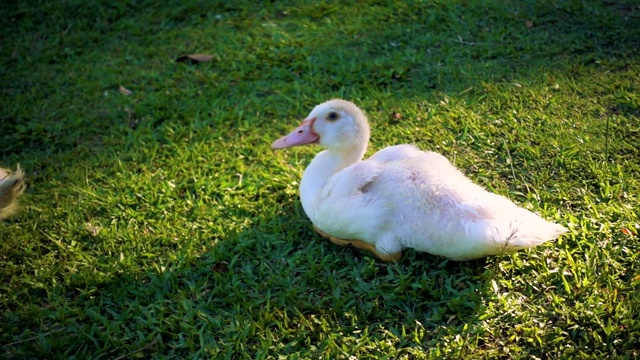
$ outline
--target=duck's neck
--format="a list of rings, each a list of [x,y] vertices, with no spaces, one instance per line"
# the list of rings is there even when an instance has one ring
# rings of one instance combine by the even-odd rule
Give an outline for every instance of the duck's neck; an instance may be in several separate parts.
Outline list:
[[[328,149],[318,154],[312,161],[306,169],[303,175],[300,186],[300,194],[302,206],[309,217],[312,218],[312,205],[329,178],[340,171],[349,166],[361,161],[366,151],[366,143],[365,145],[347,149]]]

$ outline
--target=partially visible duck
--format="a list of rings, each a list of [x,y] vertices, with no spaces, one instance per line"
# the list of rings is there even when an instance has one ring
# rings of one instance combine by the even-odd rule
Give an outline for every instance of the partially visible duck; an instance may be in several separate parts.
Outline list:
[[[348,101],[336,99],[317,105],[302,123],[289,134],[275,141],[271,147],[278,149],[310,144],[317,144],[327,149],[316,155],[305,171],[300,186],[301,205],[316,229],[321,235],[340,245],[350,244],[368,250],[385,261],[397,261],[401,256],[402,250],[408,248],[461,261],[533,247],[554,239],[567,231],[563,226],[546,221],[539,216],[516,205],[506,198],[489,192],[466,177],[444,157],[434,152],[424,152],[412,145],[398,145],[382,149],[366,160],[362,160],[368,146],[370,131],[366,116],[357,106]]]
[[[15,211],[18,197],[22,194],[26,186],[24,179],[24,173],[18,165],[16,172],[12,172],[6,169],[0,168],[0,219],[8,217]]]

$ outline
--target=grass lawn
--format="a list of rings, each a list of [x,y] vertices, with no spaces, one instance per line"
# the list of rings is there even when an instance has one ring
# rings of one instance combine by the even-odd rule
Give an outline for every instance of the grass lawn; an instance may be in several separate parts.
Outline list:
[[[15,1],[4,3],[0,11],[0,166],[25,168],[29,183],[17,215],[0,223],[0,357],[9,359],[286,358],[360,359],[519,358],[640,358],[640,1],[531,0],[527,1],[131,1]],[[303,170],[319,148],[309,147],[273,152],[269,144],[296,126],[315,105],[336,96],[354,101],[369,114],[373,131],[369,153],[392,144],[411,143],[447,156],[474,181],[570,229],[566,236],[529,251],[461,263],[409,250],[398,264],[386,264],[356,250],[333,245],[315,234],[298,201],[298,186]],[[197,64],[174,61],[182,54],[209,53],[213,60]]]

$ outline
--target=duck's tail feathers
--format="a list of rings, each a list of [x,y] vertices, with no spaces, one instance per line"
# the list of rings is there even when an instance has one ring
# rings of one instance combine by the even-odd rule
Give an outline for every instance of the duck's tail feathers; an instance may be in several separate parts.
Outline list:
[[[3,219],[9,216],[15,212],[18,198],[23,192],[26,186],[23,170],[18,166],[16,172],[0,168],[0,219]]]
[[[564,226],[547,221],[535,214],[524,209],[517,209],[521,212],[512,223],[506,233],[503,231],[501,235],[504,239],[504,248],[506,252],[514,251],[526,248],[534,247],[555,239],[568,231]]]

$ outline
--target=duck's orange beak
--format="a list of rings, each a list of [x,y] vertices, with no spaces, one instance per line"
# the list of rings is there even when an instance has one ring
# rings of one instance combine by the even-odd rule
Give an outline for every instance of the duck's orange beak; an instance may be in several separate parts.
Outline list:
[[[272,148],[277,149],[287,148],[295,146],[310,144],[316,143],[319,139],[319,135],[315,133],[313,129],[313,125],[317,118],[312,118],[304,121],[295,129],[287,135],[277,140],[272,144]]]

